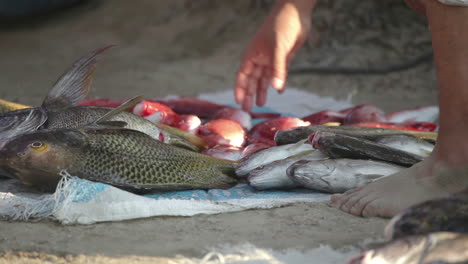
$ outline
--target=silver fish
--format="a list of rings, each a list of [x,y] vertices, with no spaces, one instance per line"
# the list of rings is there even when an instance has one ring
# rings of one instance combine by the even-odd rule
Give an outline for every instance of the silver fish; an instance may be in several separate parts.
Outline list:
[[[268,148],[252,153],[252,154],[241,159],[235,169],[236,173],[239,177],[245,177],[248,173],[256,168],[277,160],[281,160],[300,153],[307,151],[313,150],[313,147],[309,144],[305,143],[307,140],[303,140],[294,144],[290,144],[281,146],[276,146]]]
[[[326,132],[318,132],[313,135],[312,145],[323,153],[333,158],[369,159],[389,162],[409,167],[422,160],[423,157],[416,155],[394,148],[383,145],[372,141],[354,137]]]
[[[383,145],[397,149],[423,157],[427,157],[432,151],[435,145],[430,143],[429,142],[410,135],[395,135],[393,136],[389,136],[378,138],[375,142]]]
[[[291,144],[307,138],[312,134],[318,132],[327,132],[344,135],[371,140],[384,136],[395,135],[411,135],[426,140],[435,141],[437,137],[438,133],[434,132],[408,131],[389,129],[365,127],[345,126],[335,126],[314,125],[310,126],[298,127],[285,130],[280,130],[276,132],[274,139],[277,145]]]
[[[459,264],[468,263],[468,235],[464,234],[445,232],[437,232],[424,235],[411,236],[395,240],[388,242],[381,246],[374,249],[367,250],[358,256],[350,260],[348,264],[435,264]]]
[[[283,160],[278,160],[257,168],[253,170],[249,173],[247,181],[248,181],[249,185],[259,190],[276,189],[289,189],[299,186],[288,177],[287,172],[288,167],[299,160],[319,160],[328,159],[321,152],[312,150],[311,153],[302,155],[293,156]]]
[[[400,171],[405,168],[396,165],[384,162],[367,160],[341,159],[328,159],[319,161],[299,161],[293,164],[288,168],[287,173],[291,180],[300,186],[310,189],[330,193],[340,193],[361,186],[365,185],[372,181],[382,177],[390,175]]]

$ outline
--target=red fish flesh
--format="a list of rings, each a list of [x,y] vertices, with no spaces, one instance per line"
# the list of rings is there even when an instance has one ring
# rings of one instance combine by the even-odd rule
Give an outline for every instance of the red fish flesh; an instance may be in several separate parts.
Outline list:
[[[239,123],[231,120],[222,119],[218,119],[209,121],[201,125],[198,130],[198,136],[204,139],[208,143],[209,147],[213,147],[219,145],[239,147],[243,146],[246,142],[245,137],[245,131]]]
[[[302,120],[307,121],[314,125],[320,125],[331,122],[337,122],[342,123],[346,116],[347,115],[342,113],[329,110],[324,110],[301,118]]]
[[[274,136],[277,131],[282,130],[288,129],[301,126],[306,126],[310,125],[310,122],[304,121],[298,118],[285,116],[287,117],[282,117],[269,119],[259,123],[256,125],[249,131],[248,136],[249,140],[255,143],[263,143],[268,144],[272,146],[275,145]]]

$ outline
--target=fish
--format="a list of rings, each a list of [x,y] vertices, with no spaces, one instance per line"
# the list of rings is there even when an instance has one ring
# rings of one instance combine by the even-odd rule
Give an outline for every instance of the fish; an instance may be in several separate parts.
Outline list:
[[[287,171],[290,166],[299,160],[317,161],[321,161],[328,158],[318,151],[311,150],[311,151],[303,153],[281,160],[277,160],[262,166],[258,167],[253,170],[249,172],[247,179],[248,184],[254,188],[258,190],[281,189],[291,189],[299,186],[302,187],[301,185],[291,180],[288,176]]]
[[[35,118],[29,118],[27,122],[34,122],[29,126],[22,126],[23,130],[15,130],[19,133],[25,133],[32,132],[38,129],[77,128],[92,122],[115,108],[88,106],[77,106],[87,95],[89,92],[93,75],[98,61],[105,51],[109,50],[113,46],[111,45],[97,49],[77,60],[56,82],[49,90],[41,106],[37,107],[18,110],[0,114],[0,141],[6,133],[8,136],[12,136],[10,129],[15,124],[24,122],[31,111],[36,111]],[[149,121],[143,118],[126,111],[123,111],[112,117],[110,121],[121,121],[125,122],[127,128],[137,130],[145,133],[158,140],[164,138],[166,143],[175,143],[179,146],[196,150],[202,149],[203,145],[197,145],[197,142],[202,142],[201,138],[191,142],[190,140],[195,139],[193,135],[181,132],[177,135],[172,134],[166,130],[162,130]],[[43,116],[39,117],[39,113]]]
[[[393,136],[382,137],[374,141],[379,144],[380,144],[397,149],[410,153],[423,157],[427,157],[432,152],[434,148],[434,144],[410,135],[397,135]]]
[[[384,264],[443,264],[468,263],[468,235],[464,234],[447,232],[436,232],[423,235],[418,235],[401,238],[387,242],[373,249],[366,250],[357,256],[349,260],[347,264],[373,264],[375,263]]]
[[[307,151],[313,150],[312,145],[308,144],[306,140],[304,140],[293,144],[286,145],[280,146],[276,146],[262,149],[242,158],[235,167],[236,172],[237,176],[242,177],[246,177],[249,173],[251,171],[258,167],[265,165],[276,160],[281,160],[300,153]]]
[[[65,171],[74,176],[87,180],[109,184],[122,189],[137,193],[144,193],[158,191],[173,191],[177,190],[227,188],[233,186],[237,181],[234,177],[233,161],[219,159],[157,141],[146,134],[139,131],[123,128],[92,124],[79,128],[67,129],[41,130],[25,134],[18,135],[10,139],[0,150],[0,167],[19,178],[25,184],[49,192],[54,191],[61,177],[61,172]]]
[[[243,158],[252,154],[263,149],[265,149],[271,147],[269,144],[261,143],[251,143],[253,144],[248,144],[244,149],[242,153],[241,158]]]
[[[107,46],[93,51],[88,55],[83,57],[78,60],[64,73],[60,77],[49,90],[41,106],[37,107],[21,109],[0,114],[0,134],[16,123],[24,122],[29,115],[31,111],[36,111],[36,113],[40,113],[45,117],[39,118],[29,119],[28,122],[36,122],[28,127],[31,129],[35,127],[39,128],[45,124],[51,114],[62,111],[81,102],[87,95],[91,86],[92,76],[94,74],[96,62],[104,52],[113,46]],[[26,130],[22,131],[16,130],[20,133],[32,132],[34,130]],[[12,134],[8,132],[10,136]]]
[[[388,239],[398,239],[406,236],[417,235],[422,235],[434,232],[451,232],[464,233],[468,234],[468,194],[458,194],[452,196],[435,199],[423,202],[419,204],[410,207],[392,218],[385,228],[385,237]]]
[[[436,140],[438,133],[434,132],[412,131],[407,131],[391,129],[347,126],[334,126],[314,125],[309,126],[305,126],[288,129],[280,130],[276,132],[274,139],[277,145],[281,145],[295,143],[301,140],[306,139],[312,134],[316,132],[331,132],[337,134],[344,135],[371,140],[375,140],[384,136],[397,135],[411,135],[432,142]]]
[[[390,122],[394,122],[398,123],[410,121],[415,122],[434,122],[438,119],[439,115],[439,110],[438,106],[423,106],[425,107],[420,107],[392,112],[385,115],[389,123]]]
[[[305,121],[309,122],[314,125],[322,125],[327,123],[334,122],[343,123],[344,119],[346,116],[345,114],[338,112],[329,110],[325,110],[313,114],[302,117],[301,119]]]
[[[206,122],[199,126],[197,134],[200,138],[204,139],[210,147],[213,147],[219,145],[238,147],[244,146],[246,142],[245,131],[242,127],[238,122],[232,120],[222,119],[217,119]]]
[[[104,107],[115,108],[121,105],[126,100],[122,100],[101,98],[89,98],[81,101],[78,105],[79,106],[91,106]],[[134,111],[133,110],[133,108],[131,108],[127,110],[130,112]]]
[[[179,128],[192,134],[196,135],[198,131],[199,127],[202,123],[202,121],[198,116],[194,115],[180,115],[181,119],[182,117],[182,122]]]
[[[221,146],[216,146],[212,148],[208,148],[202,151],[201,153],[214,157],[215,157],[228,160],[237,161],[241,158],[242,152],[244,148],[242,147],[227,146],[223,146],[219,145]]]
[[[305,188],[328,193],[341,193],[351,189],[363,186],[375,180],[401,171],[404,167],[384,162],[368,160],[361,160],[341,158],[339,159],[313,160],[300,160],[290,165],[287,171],[287,175],[291,181],[297,185]]]
[[[252,119],[251,115],[247,112],[241,109],[235,108],[231,108],[227,107],[221,109],[214,113],[214,114],[211,118],[211,120],[222,119],[232,120],[237,122],[247,131],[251,129],[252,127]]]
[[[157,100],[153,100],[168,106],[175,112],[180,115],[185,114],[192,114],[204,119],[213,119],[213,115],[219,111],[226,109],[239,109],[234,107],[223,105],[217,104],[213,102],[193,97],[183,97],[176,99],[171,99],[163,100],[165,99]],[[280,116],[282,114],[276,113],[272,113],[258,112],[260,113],[253,112],[249,112],[252,118],[275,118]]]
[[[326,132],[319,132],[314,134],[313,134],[309,140],[313,147],[319,150],[326,155],[332,158],[368,159],[388,162],[404,166],[409,167],[423,160],[423,157],[398,149],[394,148],[368,140]]]
[[[438,129],[438,125],[434,123],[426,122],[412,122],[408,121],[406,122],[401,123],[381,122],[367,122],[351,124],[352,126],[371,127],[378,128],[395,129],[399,130],[420,131],[427,131],[432,132],[437,130]]]
[[[0,99],[0,113],[8,112],[18,110],[32,107],[25,105],[9,101],[2,99]]]
[[[347,114],[343,121],[343,125],[348,125],[357,123],[370,122],[383,122],[387,121],[384,111],[377,107],[373,105],[369,104],[363,104],[355,107],[350,111]]]
[[[307,122],[295,117],[284,116],[283,117],[268,119],[257,124],[250,129],[248,133],[248,139],[255,143],[266,143],[271,145],[275,145],[274,138],[276,132],[285,129],[289,129],[297,127],[310,125],[310,122]]]

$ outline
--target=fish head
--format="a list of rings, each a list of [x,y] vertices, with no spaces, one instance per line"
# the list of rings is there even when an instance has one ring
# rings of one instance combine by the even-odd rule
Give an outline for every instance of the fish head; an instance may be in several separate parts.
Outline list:
[[[69,168],[76,160],[75,154],[80,140],[74,133],[66,133],[69,131],[47,131],[45,130],[33,133],[20,135],[3,142],[3,146],[0,150],[0,167],[12,175],[20,179],[24,184],[34,186],[40,187],[46,190],[54,189],[61,177],[60,172]]]

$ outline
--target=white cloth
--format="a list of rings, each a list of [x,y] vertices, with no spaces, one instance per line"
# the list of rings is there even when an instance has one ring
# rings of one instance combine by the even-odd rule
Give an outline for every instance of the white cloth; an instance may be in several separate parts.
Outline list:
[[[468,6],[468,0],[438,0],[439,2],[447,5],[460,6]]]

